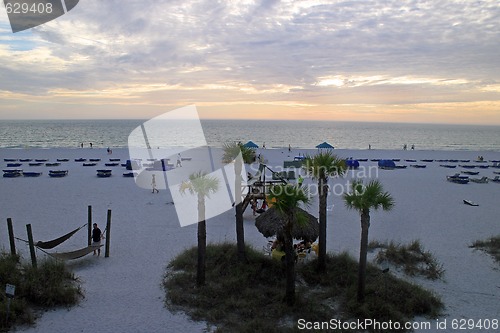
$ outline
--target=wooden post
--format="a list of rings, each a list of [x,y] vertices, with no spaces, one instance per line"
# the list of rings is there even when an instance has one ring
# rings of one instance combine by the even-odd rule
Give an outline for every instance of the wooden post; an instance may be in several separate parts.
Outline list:
[[[30,251],[32,263],[33,268],[37,268],[37,262],[35,249],[33,240],[31,224],[27,224],[26,226],[28,237],[28,239]]]
[[[109,257],[110,241],[110,235],[111,217],[111,210],[108,210],[107,215],[107,220],[106,229],[107,235],[106,233],[105,250],[105,256],[106,258]]]
[[[92,232],[92,207],[90,204],[88,207],[88,246],[91,246],[92,242],[91,236]]]
[[[16,255],[15,241],[14,236],[12,220],[11,218],[7,218],[8,232],[10,244],[11,251],[11,255],[14,256]]]

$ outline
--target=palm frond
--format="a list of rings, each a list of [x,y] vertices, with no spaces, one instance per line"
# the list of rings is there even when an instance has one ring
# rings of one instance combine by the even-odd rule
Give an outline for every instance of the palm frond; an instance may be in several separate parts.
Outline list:
[[[339,158],[331,152],[327,151],[328,152],[322,152],[316,155],[312,156],[306,156],[303,168],[306,172],[309,175],[316,179],[322,178],[327,180],[329,177],[342,176],[346,171],[346,165],[344,160]]]
[[[344,198],[345,206],[349,209],[354,209],[360,211],[367,209],[377,209],[381,208],[384,210],[391,210],[394,205],[394,200],[388,192],[384,192],[382,184],[377,180],[370,180],[367,185],[364,185],[362,181],[356,180],[352,183],[351,192],[344,194]]]
[[[219,180],[215,177],[207,175],[204,171],[200,171],[194,173],[189,176],[189,181],[182,182],[179,186],[179,190],[183,195],[187,190],[191,194],[198,194],[208,198],[210,197],[210,194],[217,192],[219,188]]]
[[[243,160],[243,162],[247,164],[252,163],[255,157],[255,152],[251,148],[247,147],[240,143],[234,142],[227,142],[223,144],[223,154],[222,159],[223,163],[230,163],[234,161],[240,153]]]

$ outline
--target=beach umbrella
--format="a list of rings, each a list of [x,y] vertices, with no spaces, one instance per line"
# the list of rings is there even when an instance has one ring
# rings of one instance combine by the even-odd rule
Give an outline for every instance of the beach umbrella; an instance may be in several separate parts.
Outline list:
[[[321,149],[334,149],[334,147],[325,141],[325,142],[322,143],[316,146],[316,148]]]
[[[259,148],[257,144],[256,145],[253,141],[249,141],[243,146],[250,148]]]
[[[275,207],[271,207],[255,219],[255,224],[258,230],[266,237],[278,236],[276,237],[283,239],[283,231],[285,224],[285,219]],[[319,232],[319,224],[317,218],[300,208],[295,208],[307,218],[307,222],[303,224],[293,224],[292,237],[295,239],[305,239],[313,242],[318,238]]]

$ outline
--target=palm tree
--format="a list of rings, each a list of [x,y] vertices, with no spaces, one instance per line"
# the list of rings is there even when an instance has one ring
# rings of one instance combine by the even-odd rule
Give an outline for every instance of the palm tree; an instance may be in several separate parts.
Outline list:
[[[245,245],[244,234],[242,188],[242,182],[241,175],[243,167],[242,161],[247,164],[252,163],[255,158],[255,152],[251,149],[241,144],[241,143],[232,142],[230,143],[225,143],[223,149],[223,154],[222,159],[223,163],[230,163],[234,161],[235,181],[235,206],[236,228],[237,249],[238,259],[242,262],[246,261]],[[241,159],[237,157],[241,154]]]
[[[382,184],[377,180],[371,180],[366,186],[360,181],[355,181],[352,185],[352,193],[344,193],[344,198],[345,204],[348,209],[354,209],[360,212],[361,218],[361,230],[360,253],[358,275],[358,283],[357,298],[360,303],[364,300],[364,295],[366,276],[366,271],[368,244],[368,235],[370,224],[370,209],[378,210],[380,207],[385,211],[391,210],[394,205],[394,200],[388,192],[384,192]]]
[[[308,175],[310,175],[318,181],[319,205],[319,225],[320,223],[319,239],[318,264],[317,268],[319,272],[324,272],[326,268],[326,245],[327,209],[328,181],[330,177],[342,176],[346,170],[345,160],[340,159],[329,151],[325,152],[322,152],[312,157],[306,157],[304,168]]]
[[[281,184],[277,185],[274,185],[270,190],[269,200],[277,199],[273,205],[284,218],[285,222],[283,229],[283,244],[285,255],[286,285],[285,301],[290,306],[294,304],[295,300],[295,252],[293,246],[293,241],[292,232],[294,224],[307,223],[307,217],[305,216],[297,209],[300,204],[308,204],[310,199],[307,193],[304,189],[288,184]]]
[[[197,266],[197,285],[201,286],[205,284],[206,241],[205,201],[205,198],[209,198],[211,194],[217,192],[219,187],[219,182],[217,178],[209,176],[204,172],[200,171],[189,175],[189,181],[182,182],[179,186],[179,190],[183,194],[187,191],[192,195],[196,194],[198,201],[198,227],[197,234],[198,246],[197,253],[198,257]]]

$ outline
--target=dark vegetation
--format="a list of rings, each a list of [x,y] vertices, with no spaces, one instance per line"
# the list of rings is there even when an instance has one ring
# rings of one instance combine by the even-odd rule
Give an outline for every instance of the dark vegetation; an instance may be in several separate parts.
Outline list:
[[[298,319],[304,319],[311,322],[325,322],[333,318],[345,321],[350,319],[363,318],[398,321],[410,320],[416,316],[437,317],[444,306],[439,298],[419,286],[397,278],[372,265],[368,265],[367,272],[366,297],[362,305],[356,301],[358,263],[347,254],[327,255],[325,274],[316,274],[317,260],[297,265],[296,277],[297,285],[296,301],[293,306],[289,306],[284,302],[286,277],[283,263],[250,248],[246,248],[248,263],[238,262],[235,244],[226,244],[207,245],[207,255],[206,286],[196,287],[197,248],[192,248],[182,253],[169,264],[163,282],[166,292],[166,304],[169,309],[183,311],[195,320],[205,321],[211,326],[215,326],[217,332],[298,332]]]
[[[53,260],[47,260],[39,263],[37,268],[33,268],[30,264],[22,264],[19,256],[13,256],[3,253],[0,256],[0,286],[3,290],[0,294],[0,331],[7,331],[13,324],[33,324],[35,319],[35,310],[63,306],[70,306],[76,304],[82,296],[81,290],[76,284],[76,277],[66,269],[64,263]],[[9,315],[7,320],[7,304],[8,300],[4,291],[7,283],[15,286],[15,296],[11,299]]]
[[[497,263],[500,263],[500,235],[489,238],[489,239],[485,240],[478,240],[473,243],[470,247],[484,251],[493,257]]]
[[[369,249],[380,249],[376,256],[376,262],[380,264],[387,262],[401,269],[407,276],[422,276],[428,279],[434,280],[441,279],[443,276],[445,271],[443,267],[434,256],[431,252],[424,250],[419,240],[415,240],[406,245],[396,243],[392,241],[388,243],[382,243],[375,241],[370,242]]]

